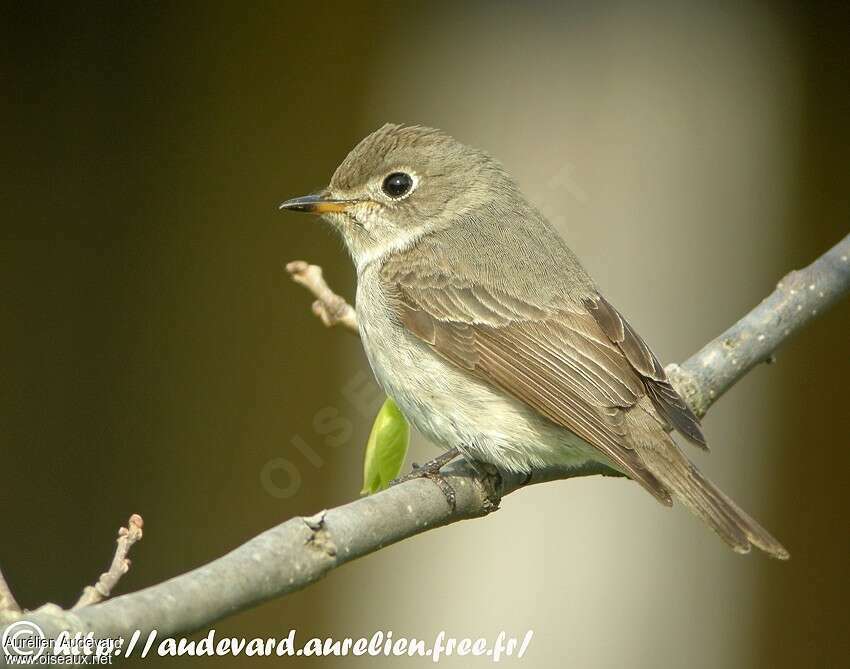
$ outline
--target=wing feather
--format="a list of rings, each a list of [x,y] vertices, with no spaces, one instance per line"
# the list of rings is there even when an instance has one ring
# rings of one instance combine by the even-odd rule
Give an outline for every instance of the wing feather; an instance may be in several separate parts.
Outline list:
[[[442,276],[415,277],[408,272],[392,274],[384,268],[384,277],[394,295],[398,320],[411,332],[448,360],[493,384],[528,405],[553,422],[568,429],[599,449],[617,467],[639,482],[663,503],[670,504],[669,493],[653,474],[646,469],[629,444],[624,423],[624,413],[646,394],[645,386],[621,350],[606,334],[591,314],[582,309],[545,309],[522,301],[494,288],[477,285],[460,286],[448,284]]]
[[[695,445],[707,449],[706,441],[697,418],[669,382],[663,367],[642,339],[612,305],[599,295],[584,300],[584,305],[610,339],[617,344],[635,371],[642,377],[648,394],[656,409],[667,422]]]

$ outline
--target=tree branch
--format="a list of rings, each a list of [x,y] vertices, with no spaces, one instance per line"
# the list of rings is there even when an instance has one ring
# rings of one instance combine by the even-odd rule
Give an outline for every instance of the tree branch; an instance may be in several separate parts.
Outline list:
[[[228,554],[204,566],[160,584],[89,607],[66,612],[50,604],[27,616],[54,639],[61,630],[93,632],[96,637],[126,637],[138,629],[143,635],[156,628],[161,636],[187,633],[209,626],[212,622],[263,601],[302,589],[344,564],[406,538],[446,524],[486,515],[497,508],[502,497],[529,483],[518,476],[490,470],[477,477],[464,462],[447,467],[447,479],[458,495],[453,511],[440,491],[430,480],[416,479],[308,518],[297,517],[263,533]],[[700,415],[754,365],[771,357],[776,347],[850,290],[850,235],[806,269],[789,274],[758,307],[684,363],[668,368],[679,391]],[[552,469],[536,473],[532,483],[611,472],[600,465],[578,471]],[[326,297],[334,294],[314,271],[312,280],[302,282],[326,305]],[[353,316],[335,319],[351,328]],[[303,268],[296,273],[303,278]]]
[[[850,234],[804,270],[792,271],[779,282],[776,289],[747,315],[705,346],[681,365],[672,364],[665,368],[673,383],[698,416],[702,417],[713,403],[757,364],[772,361],[775,350],[810,321],[833,305],[847,293],[850,282]]]
[[[4,615],[20,613],[21,609],[16,600],[1,571],[0,572],[0,621],[4,620]]]
[[[312,305],[313,312],[323,323],[327,327],[333,327],[339,323],[354,333],[358,333],[355,310],[345,299],[333,292],[324,280],[321,267],[309,264],[304,261],[293,261],[287,264],[286,268],[294,281],[308,290],[317,298]]]
[[[103,573],[95,585],[86,587],[73,609],[78,609],[98,603],[109,597],[112,591],[122,577],[129,571],[130,563],[128,556],[131,547],[143,537],[143,519],[139,514],[134,514],[130,518],[126,527],[119,528],[116,549],[110,567],[107,572]]]

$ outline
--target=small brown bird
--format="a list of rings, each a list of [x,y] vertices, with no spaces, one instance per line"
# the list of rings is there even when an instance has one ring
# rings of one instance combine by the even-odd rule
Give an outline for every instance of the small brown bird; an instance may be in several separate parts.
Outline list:
[[[570,249],[497,162],[484,152],[465,146],[438,130],[387,124],[360,142],[340,165],[325,192],[284,202],[280,208],[321,214],[340,231],[358,269],[357,320],[364,347],[378,381],[416,427],[437,444],[504,469],[527,473],[548,465],[581,467],[598,461],[635,480],[666,506],[676,497],[717,532],[736,552],[747,553],[753,544],[775,558],[789,557],[784,547],[695,468],[669,436],[672,428],[698,447],[706,448],[698,420],[670,383],[661,364],[633,328],[601,294]]]

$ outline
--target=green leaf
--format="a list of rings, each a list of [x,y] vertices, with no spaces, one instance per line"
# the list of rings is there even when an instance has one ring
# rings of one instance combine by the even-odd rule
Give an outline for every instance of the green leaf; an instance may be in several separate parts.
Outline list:
[[[371,494],[386,488],[392,480],[398,476],[407,453],[410,436],[410,427],[405,417],[391,398],[387,398],[376,417],[367,443],[364,462],[364,484],[360,494]]]

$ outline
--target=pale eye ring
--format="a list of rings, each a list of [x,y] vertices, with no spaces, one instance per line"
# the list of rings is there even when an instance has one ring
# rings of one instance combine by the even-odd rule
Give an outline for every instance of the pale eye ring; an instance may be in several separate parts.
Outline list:
[[[387,196],[393,199],[399,199],[404,197],[409,194],[413,187],[414,183],[412,176],[404,172],[393,172],[386,177],[382,184],[382,190]]]

